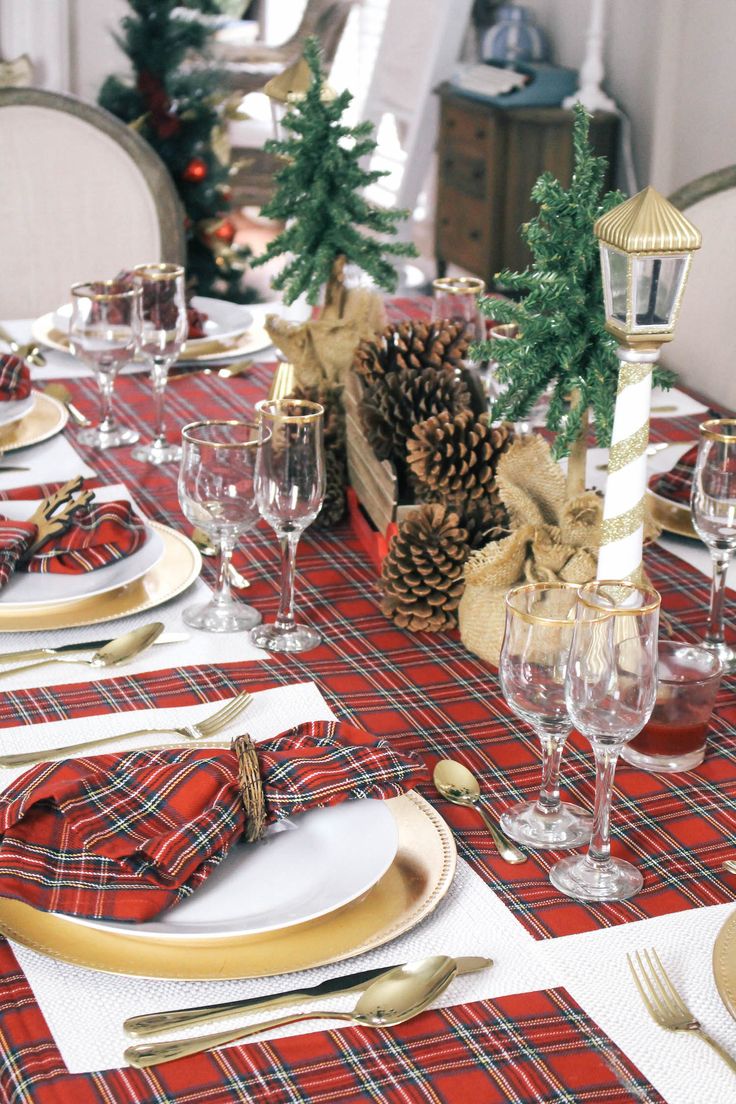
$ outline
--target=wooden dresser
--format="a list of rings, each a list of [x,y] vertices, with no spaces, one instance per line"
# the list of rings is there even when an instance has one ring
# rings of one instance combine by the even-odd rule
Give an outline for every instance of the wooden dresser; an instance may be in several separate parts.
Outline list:
[[[448,263],[453,263],[484,279],[490,288],[500,269],[523,270],[532,259],[520,236],[520,227],[538,211],[529,194],[540,173],[549,169],[567,187],[572,169],[572,112],[561,108],[501,108],[465,97],[446,84],[440,87],[441,117],[438,150],[438,181],[435,246],[438,274],[443,275]],[[613,187],[619,118],[612,114],[599,113],[591,121],[591,141],[596,152],[608,157],[609,170],[606,188]]]

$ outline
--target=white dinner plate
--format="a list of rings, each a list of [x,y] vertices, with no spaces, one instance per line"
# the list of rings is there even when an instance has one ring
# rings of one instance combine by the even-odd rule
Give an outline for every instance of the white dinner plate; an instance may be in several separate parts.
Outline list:
[[[398,829],[386,802],[379,800],[352,800],[328,808],[312,810],[290,819],[282,831],[271,831],[258,843],[236,845],[202,885],[191,896],[153,921],[135,924],[67,917],[82,925],[144,938],[162,936],[216,938],[237,935],[256,935],[299,924],[323,916],[362,896],[382,877],[393,861],[398,847]]]
[[[32,393],[22,400],[15,400],[0,402],[0,426],[8,425],[24,417],[33,407],[35,400],[35,395]]]
[[[164,554],[164,542],[160,534],[147,526],[145,542],[135,553],[99,569],[78,574],[16,572],[0,591],[0,607],[5,611],[18,607],[28,610],[34,607],[53,607],[100,595],[135,582],[157,564]],[[39,502],[19,501],[2,502],[2,515],[13,520],[24,520],[30,516]]]
[[[196,351],[198,344],[203,344],[214,339],[225,340],[242,335],[251,325],[254,319],[251,313],[244,305],[213,298],[194,296],[191,302],[195,308],[208,316],[203,325],[204,337],[187,340],[187,345],[192,352]],[[53,315],[53,326],[64,334],[68,334],[72,308],[68,302],[56,310]]]

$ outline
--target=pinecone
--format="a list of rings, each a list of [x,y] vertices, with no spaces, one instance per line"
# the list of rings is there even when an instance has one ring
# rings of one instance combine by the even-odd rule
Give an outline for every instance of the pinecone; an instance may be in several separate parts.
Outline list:
[[[454,372],[460,365],[465,355],[469,343],[463,335],[463,325],[449,320],[431,322],[407,321],[389,325],[377,339],[363,339],[355,352],[354,368],[368,383],[382,376],[403,370],[420,371],[427,366]]]
[[[510,445],[510,428],[506,425],[490,426],[488,414],[483,414],[476,420],[471,411],[464,410],[453,414],[449,409],[441,410],[414,428],[406,443],[408,466],[424,497],[447,501],[480,499],[495,492],[495,472],[499,456]]]
[[[508,514],[496,491],[490,495],[468,502],[461,514],[461,523],[468,533],[468,545],[470,551],[474,551],[493,541],[498,540],[508,535],[510,528]]]
[[[393,458],[400,468],[404,466],[406,455],[406,444],[413,427],[441,411],[447,411],[453,416],[469,406],[470,396],[463,382],[444,370],[428,367],[418,372],[404,368],[376,378],[366,386],[360,408],[362,420],[368,441],[379,459]]]
[[[343,520],[346,510],[347,466],[345,416],[342,398],[342,389],[338,387],[314,387],[300,387],[294,390],[293,397],[320,403],[326,409],[323,417],[326,475],[326,488],[324,502],[314,524],[321,528],[331,528]]]
[[[457,513],[440,504],[423,504],[402,521],[382,566],[382,612],[398,625],[411,631],[435,631],[455,627],[457,623],[457,610],[464,588],[463,568],[468,555],[467,532],[460,524]]]

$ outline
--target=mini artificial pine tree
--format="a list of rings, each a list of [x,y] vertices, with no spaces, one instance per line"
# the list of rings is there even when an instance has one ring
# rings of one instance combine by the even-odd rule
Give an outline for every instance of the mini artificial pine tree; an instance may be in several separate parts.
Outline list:
[[[112,76],[105,81],[99,95],[100,104],[134,128],[150,143],[169,169],[187,215],[187,273],[199,295],[214,295],[245,303],[256,297],[252,290],[243,286],[243,275],[251,250],[233,245],[235,227],[228,217],[230,196],[229,149],[223,117],[230,97],[223,97],[218,70],[198,64],[193,58],[204,53],[215,26],[206,17],[220,12],[217,0],[128,0],[133,14],[124,17],[118,43],[131,62],[135,78],[133,85]]]
[[[360,162],[375,149],[370,121],[349,128],[340,121],[353,96],[348,90],[333,98],[326,94],[318,41],[311,37],[305,44],[304,55],[313,77],[306,95],[285,116],[282,126],[292,134],[283,140],[269,140],[264,148],[285,157],[286,163],[276,176],[277,192],[261,213],[266,217],[288,223],[286,229],[270,242],[265,252],[252,263],[254,267],[285,253],[292,258],[272,282],[273,289],[282,290],[287,304],[306,292],[309,303],[317,304],[322,287],[327,284],[326,301],[334,301],[345,260],[362,268],[380,286],[393,291],[397,281],[396,271],[386,256],[416,256],[416,250],[410,242],[385,242],[374,235],[396,233],[396,224],[408,215],[407,211],[382,209],[370,203],[359,192],[387,173],[362,169]]]
[[[558,458],[569,454],[568,495],[577,495],[584,490],[585,450],[589,410],[594,412],[596,441],[605,448],[610,442],[619,366],[614,338],[605,331],[598,242],[592,228],[597,218],[624,199],[620,192],[602,193],[606,159],[594,155],[589,144],[589,115],[579,103],[575,108],[573,135],[574,163],[571,184],[566,191],[550,172],[541,175],[531,193],[540,213],[521,229],[534,257],[533,264],[522,273],[503,271],[496,276],[499,288],[523,297],[519,303],[488,298],[480,302],[483,313],[501,323],[517,323],[520,337],[516,340],[480,342],[473,351],[477,357],[498,361],[497,378],[507,386],[494,405],[493,419],[521,420],[548,387],[553,386],[546,426],[556,433],[553,454]],[[672,374],[655,368],[654,379],[661,386],[671,386]]]

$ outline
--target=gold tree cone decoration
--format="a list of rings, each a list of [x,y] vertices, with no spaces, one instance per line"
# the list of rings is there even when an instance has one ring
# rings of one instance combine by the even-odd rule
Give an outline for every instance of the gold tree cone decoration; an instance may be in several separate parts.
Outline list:
[[[429,503],[420,506],[404,519],[392,541],[382,567],[382,611],[399,626],[414,632],[444,630],[457,625],[457,610],[464,587],[463,568],[468,553],[467,530],[461,526],[458,514],[439,503]]]
[[[406,370],[418,371],[426,367],[454,371],[460,367],[465,356],[469,342],[464,336],[462,324],[446,320],[437,322],[405,321],[387,326],[378,338],[361,341],[355,353],[354,368],[367,382],[390,373]]]
[[[414,427],[432,416],[446,410],[452,417],[469,406],[470,396],[465,383],[443,368],[426,367],[420,370],[402,368],[370,380],[365,388],[360,410],[365,433],[378,459],[393,459],[401,469],[405,466],[407,441]]]
[[[434,499],[455,501],[461,499],[476,500],[495,492],[495,474],[499,456],[508,448],[511,438],[510,426],[504,425],[490,426],[488,413],[477,419],[471,411],[463,410],[453,415],[445,408],[438,413],[412,428],[412,436],[407,439],[407,464],[421,491],[429,492]]]

